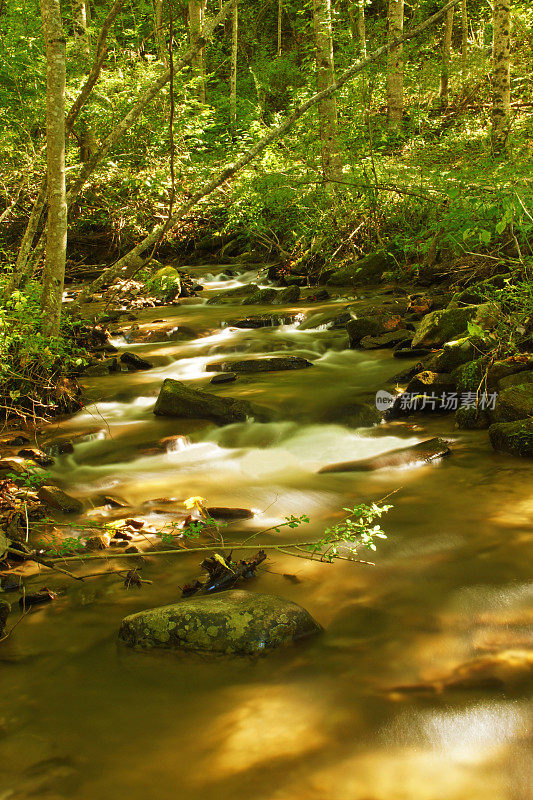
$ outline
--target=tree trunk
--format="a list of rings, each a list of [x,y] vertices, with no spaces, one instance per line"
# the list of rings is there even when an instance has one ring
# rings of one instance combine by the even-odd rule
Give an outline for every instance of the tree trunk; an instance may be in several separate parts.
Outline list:
[[[316,46],[317,86],[319,93],[335,83],[331,15],[331,0],[313,0],[313,15]],[[322,164],[323,178],[326,186],[332,187],[332,181],[339,180],[342,174],[342,166],[337,137],[337,114],[335,97],[331,95],[318,103],[319,124],[322,158]]]
[[[47,137],[48,212],[46,254],[43,275],[42,305],[43,317],[42,331],[47,336],[57,336],[59,332],[65,269],[67,234],[67,215],[65,173],[65,98],[66,42],[62,26],[59,0],[41,0],[42,19],[47,61]]]
[[[191,47],[195,49],[202,36],[203,27],[202,23],[203,9],[203,4],[202,0],[189,0],[188,6],[189,10],[189,25],[190,41]],[[192,61],[192,65],[194,76],[198,79],[197,98],[202,104],[206,101],[204,50],[202,46],[195,54]]]
[[[163,0],[154,0],[154,29],[157,53],[160,61],[166,66],[168,62],[163,25]]]
[[[237,117],[237,67],[238,45],[238,3],[236,3],[233,9],[232,18],[232,30],[231,53],[230,80],[230,121],[232,126],[235,126]]]
[[[401,126],[403,115],[403,47],[391,48],[390,46],[393,41],[402,36],[404,16],[404,0],[389,0],[388,13],[388,38],[389,50],[387,62],[387,85],[388,119],[390,128],[397,128]]]
[[[277,30],[277,52],[278,58],[281,54],[282,50],[282,24],[283,4],[283,0],[278,0]]]
[[[493,60],[492,77],[493,91],[491,140],[493,152],[497,154],[505,150],[509,131],[510,111],[510,24],[511,20],[510,7],[510,0],[494,0],[493,17],[493,29],[494,33],[493,46]]]
[[[463,89],[465,85],[467,77],[467,64],[468,42],[468,23],[467,4],[467,0],[461,0],[461,29],[462,33],[461,50],[461,76]]]
[[[453,5],[448,11],[445,18],[442,57],[442,61],[439,96],[440,100],[442,106],[448,106],[448,100],[449,74],[449,69],[451,53],[454,13]]]
[[[351,79],[365,70],[367,66],[379,59],[393,47],[398,47],[404,42],[415,38],[443,16],[451,4],[455,4],[458,0],[451,0],[442,9],[411,30],[395,43],[382,46],[361,61],[354,64],[344,71],[338,79],[323,91],[317,93],[299,106],[276,128],[268,133],[234,163],[227,166],[198,190],[175,212],[170,220],[158,226],[143,240],[103,273],[88,287],[80,295],[70,308],[74,312],[93,293],[101,290],[104,285],[111,282],[121,275],[125,269],[144,252],[153,246],[160,238],[162,231],[171,229],[191,211],[199,201],[208,196],[231,177],[254,160],[256,156],[272,143],[287,133],[298,120],[317,104],[334,93]]]
[[[90,12],[88,8],[87,0],[73,0],[72,4],[73,18],[73,29],[75,38],[79,39],[80,51],[88,58],[90,55],[90,39],[88,33],[88,27],[90,23]]]
[[[31,272],[29,268],[29,258],[33,243],[46,202],[47,186],[47,174],[45,173],[39,189],[39,193],[34,203],[19,250],[15,267],[10,283],[6,291],[6,296],[24,284]],[[115,0],[101,28],[98,38],[94,62],[88,77],[67,116],[65,125],[67,137],[98,79],[107,51],[105,44],[108,33],[125,0]]]
[[[366,44],[366,28],[364,6],[364,0],[355,0],[355,3],[349,0],[348,15],[349,15],[351,36],[353,40],[357,42],[358,53],[365,59],[367,53]]]

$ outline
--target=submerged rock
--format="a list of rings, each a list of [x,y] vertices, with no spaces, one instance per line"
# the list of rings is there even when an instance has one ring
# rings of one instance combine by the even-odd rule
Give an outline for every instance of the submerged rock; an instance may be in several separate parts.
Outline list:
[[[153,411],[156,416],[171,416],[213,420],[220,424],[230,424],[236,422],[243,422],[250,417],[258,415],[257,409],[253,408],[251,404],[245,401],[222,397],[198,390],[173,379],[166,379],[163,383]]]
[[[70,496],[58,487],[49,485],[44,485],[38,491],[37,496],[41,501],[50,507],[63,513],[81,513],[83,506],[79,500]]]
[[[402,467],[431,462],[449,455],[451,451],[446,441],[439,438],[433,438],[406,448],[399,448],[377,456],[350,462],[342,462],[321,468],[318,473],[360,471],[372,471],[384,468]]]
[[[237,377],[236,373],[232,372],[223,372],[213,376],[210,380],[210,384],[222,384],[231,382],[235,381]]]
[[[490,426],[489,431],[489,435],[492,446],[495,450],[517,456],[522,456],[533,457],[533,419],[529,418],[512,422],[496,423]]]
[[[265,372],[298,369],[306,368],[312,366],[312,363],[303,358],[294,356],[289,356],[285,357],[277,357],[253,359],[249,359],[240,361],[222,362],[213,363],[206,365],[206,371],[234,372],[238,373]]]
[[[146,610],[126,617],[120,626],[119,639],[127,645],[139,649],[163,648],[208,653],[253,655],[283,646],[321,631],[321,627],[306,610],[291,601],[274,596],[238,590],[220,592],[213,596],[195,596],[171,605]]]

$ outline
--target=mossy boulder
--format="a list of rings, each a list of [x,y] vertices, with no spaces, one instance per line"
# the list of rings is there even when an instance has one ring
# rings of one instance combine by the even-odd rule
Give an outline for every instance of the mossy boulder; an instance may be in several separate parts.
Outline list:
[[[458,392],[476,392],[483,380],[487,369],[487,358],[481,357],[475,360],[470,361],[460,366],[451,373],[452,378],[456,383]]]
[[[3,634],[5,627],[7,619],[11,610],[11,605],[6,601],[0,598],[0,636]]]
[[[170,302],[180,295],[181,291],[181,280],[178,270],[172,267],[168,266],[159,269],[154,273],[149,282],[150,287],[163,297],[166,301]]]
[[[433,355],[427,363],[428,368],[436,372],[451,372],[466,363],[475,359],[476,353],[474,346],[468,337],[464,337],[459,339],[445,343],[441,351]]]
[[[529,383],[524,385],[512,386],[506,389],[498,395],[493,415],[493,422],[510,422],[533,417],[533,384]]]
[[[242,286],[238,286],[212,296],[207,301],[207,305],[221,305],[234,303],[250,295],[252,295],[259,291],[259,287],[254,284],[247,284]]]
[[[251,294],[243,299],[241,305],[259,305],[271,303],[278,297],[278,290],[271,288],[264,288],[266,289],[261,289]]]
[[[411,341],[412,333],[410,330],[404,329],[395,330],[375,336],[366,336],[361,340],[360,347],[365,350],[391,348],[403,343]]]
[[[321,631],[321,627],[306,610],[295,603],[276,596],[233,590],[210,596],[192,597],[171,605],[147,610],[126,617],[120,626],[119,639],[127,645],[139,649],[174,649],[204,653],[250,655],[258,654],[283,646]]]
[[[377,252],[366,256],[349,265],[345,265],[331,274],[326,281],[328,285],[339,286],[345,286],[352,285],[356,283],[378,282],[384,272],[392,269],[396,266],[396,262],[390,254],[383,252]]]
[[[500,391],[515,386],[528,385],[533,384],[533,371],[522,372],[513,374],[500,379],[499,384]]]
[[[495,450],[517,456],[522,456],[533,457],[533,419],[527,419],[512,422],[502,423],[496,423],[490,426],[489,431],[489,435],[492,446]]]
[[[455,413],[455,424],[459,429],[470,430],[476,430],[488,428],[490,424],[489,415],[487,411],[477,408],[474,406],[460,406]]]
[[[294,303],[299,301],[301,292],[300,286],[296,285],[290,285],[285,288],[278,293],[275,299],[277,303],[282,304]]]
[[[431,312],[424,317],[413,339],[412,347],[442,347],[445,343],[456,339],[467,332],[468,322],[475,322],[484,329],[490,329],[495,325],[497,310],[495,304],[485,303],[487,304],[444,309]]]
[[[489,368],[487,376],[487,381],[488,387],[492,390],[503,388],[502,381],[507,378],[533,369],[533,357],[516,359],[512,357],[504,360],[494,362]]]
[[[374,337],[383,334],[386,330],[383,321],[380,317],[363,317],[350,320],[346,326],[349,339],[350,348],[354,349],[360,346],[361,340],[366,337]]]
[[[261,416],[251,404],[245,401],[222,397],[193,388],[173,379],[166,379],[163,383],[153,411],[156,416],[170,416],[212,420],[220,424],[228,424],[246,421],[249,417]]]

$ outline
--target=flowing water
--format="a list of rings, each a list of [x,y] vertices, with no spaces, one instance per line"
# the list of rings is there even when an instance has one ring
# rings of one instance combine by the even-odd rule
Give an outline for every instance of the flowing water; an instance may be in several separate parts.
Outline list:
[[[246,799],[305,800],[528,800],[533,796],[527,699],[527,629],[531,622],[531,573],[525,555],[531,542],[533,483],[529,463],[493,453],[484,432],[453,431],[451,418],[428,417],[366,429],[347,427],[344,413],[354,401],[371,399],[403,365],[387,351],[349,351],[345,331],[323,328],[297,330],[297,322],[247,331],[230,324],[252,313],[272,313],[273,308],[204,305],[209,294],[257,278],[253,273],[231,281],[198,269],[206,290],[201,297],[176,307],[141,312],[139,321],[157,330],[160,318],[185,330],[179,341],[133,344],[118,336],[114,343],[151,359],[153,370],[87,380],[87,393],[98,401],[59,427],[57,434],[75,438],[74,453],[57,457],[52,476],[71,493],[87,499],[99,494],[120,496],[150,524],[172,518],[172,505],[153,500],[201,495],[210,505],[253,508],[256,518],[233,529],[236,535],[272,525],[290,514],[310,516],[306,539],[341,517],[342,508],[397,492],[384,525],[390,537],[379,547],[374,568],[345,562],[330,565],[275,555],[248,588],[289,598],[306,607],[325,628],[324,635],[257,660],[137,653],[117,646],[117,628],[125,614],[178,599],[180,585],[198,574],[198,556],[150,560],[142,573],[154,583],[128,591],[114,578],[92,578],[80,586],[43,575],[35,584],[66,588],[59,600],[25,618],[0,651],[2,686],[0,710],[0,800],[24,798],[99,800]],[[314,365],[304,370],[240,376],[234,384],[208,387],[221,395],[246,398],[274,410],[276,421],[218,427],[198,421],[153,417],[152,407],[163,378],[171,377],[207,387],[209,362],[261,354],[290,355],[307,357]],[[451,437],[453,456],[438,464],[370,473],[316,474],[324,464],[381,453],[435,435]],[[282,308],[283,315],[317,314],[335,305]],[[487,680],[482,665],[496,662],[502,682]],[[461,664],[469,677],[445,687]]]

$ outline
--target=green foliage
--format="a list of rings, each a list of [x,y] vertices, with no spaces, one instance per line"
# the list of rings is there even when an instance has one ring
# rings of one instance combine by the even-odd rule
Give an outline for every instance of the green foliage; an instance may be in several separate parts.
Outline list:
[[[353,508],[343,508],[349,514],[345,519],[333,526],[326,529],[321,539],[314,544],[307,546],[307,550],[314,555],[320,555],[321,559],[331,562],[336,558],[343,557],[348,552],[348,558],[356,554],[358,547],[362,546],[373,551],[377,550],[376,539],[387,539],[386,535],[378,524],[373,525],[374,521],[393,507],[389,505],[379,505],[373,502],[371,505],[361,504]]]

